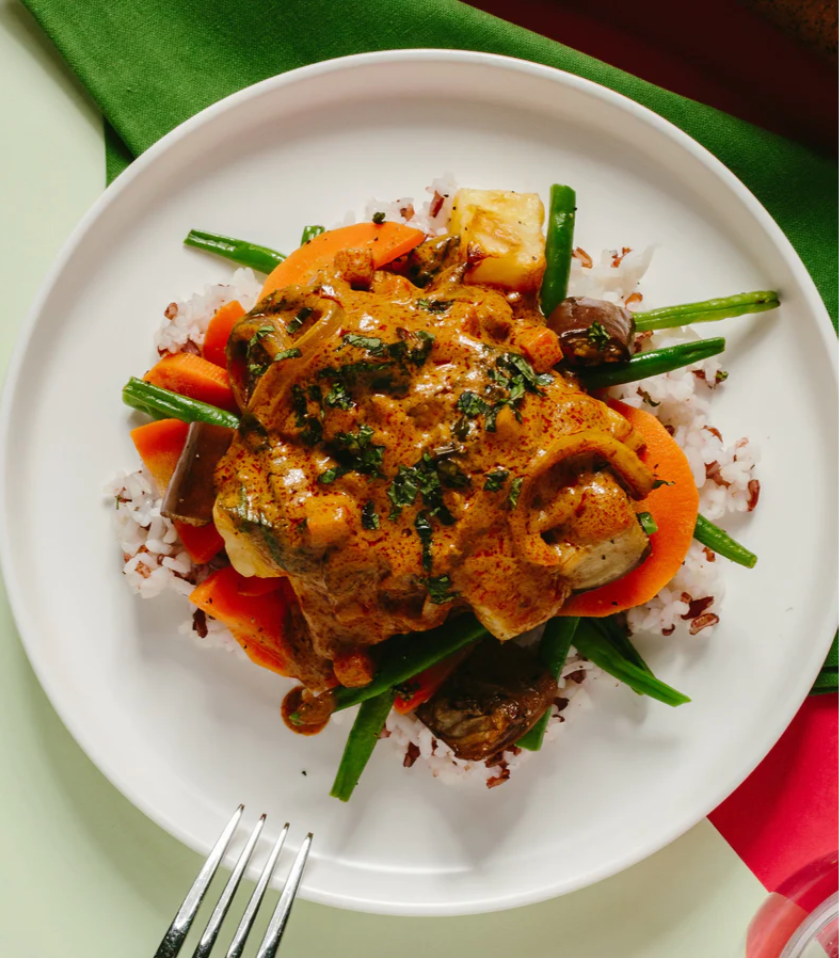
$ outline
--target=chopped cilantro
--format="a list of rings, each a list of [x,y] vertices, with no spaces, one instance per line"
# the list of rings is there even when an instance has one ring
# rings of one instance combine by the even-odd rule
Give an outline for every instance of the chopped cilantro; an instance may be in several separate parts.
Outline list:
[[[384,352],[385,345],[382,339],[377,337],[370,337],[351,333],[343,335],[343,340],[346,345],[364,349],[374,355],[382,355]]]
[[[385,218],[386,216],[385,212],[374,212],[372,219],[373,223],[379,225],[385,222]]]
[[[431,572],[433,560],[431,548],[432,536],[432,528],[428,517],[425,513],[419,512],[415,520],[415,528],[420,539],[422,550],[422,564],[425,571]]]
[[[470,423],[468,417],[461,415],[453,425],[452,430],[456,437],[462,442],[467,439],[471,429]]]
[[[715,383],[719,384],[725,381],[729,376],[728,371],[722,369],[716,372],[715,379]]]
[[[510,473],[503,469],[498,469],[487,473],[484,486],[484,490],[492,492],[499,491],[507,480]]]
[[[597,349],[602,350],[607,346],[610,341],[610,336],[607,330],[601,323],[595,321],[587,328],[587,338],[595,345]]]
[[[658,478],[655,478],[652,489],[656,489],[665,486],[672,486],[675,484],[673,481],[669,481]]]
[[[437,469],[445,485],[454,488],[464,488],[470,486],[470,477],[464,473],[456,463],[449,459],[445,458],[437,459]]]
[[[457,597],[459,593],[449,591],[451,585],[451,581],[448,575],[443,575],[436,577],[430,577],[424,580],[429,593],[430,598],[434,604],[442,604],[451,601]]]
[[[286,326],[287,333],[291,335],[297,332],[303,325],[312,313],[314,308],[306,306],[305,305],[297,314],[294,319],[289,322]]]
[[[453,304],[455,300],[431,300],[423,298],[417,300],[417,306],[433,314],[446,312]]]
[[[373,428],[368,425],[363,424],[356,433],[337,433],[335,437],[336,441],[345,448],[352,458],[351,468],[362,474],[380,476],[379,467],[382,463],[385,446],[372,444],[370,441],[374,434]]]
[[[388,518],[394,520],[399,517],[402,508],[413,504],[419,491],[415,469],[404,465],[399,465],[397,474],[388,487],[387,494],[392,504],[392,508]]]
[[[652,515],[648,512],[637,513],[637,518],[644,532],[648,535],[652,535],[658,531],[658,527]]]
[[[325,404],[332,408],[339,408],[346,411],[350,409],[353,404],[352,400],[348,394],[345,385],[340,381],[336,381],[331,387],[324,399]]]
[[[464,391],[457,400],[456,405],[456,409],[470,418],[474,418],[481,414],[487,415],[489,408],[488,404],[480,397],[475,393],[471,391]]]
[[[661,403],[653,400],[648,392],[640,387],[637,391],[643,400],[645,402],[652,407],[658,407]]]
[[[425,330],[419,330],[414,334],[420,341],[420,345],[409,349],[407,356],[408,360],[414,364],[419,366],[423,364],[431,352],[435,337],[433,334]]]
[[[319,475],[317,481],[321,484],[331,484],[338,478],[346,474],[348,470],[342,466],[338,465],[328,469]]]
[[[255,346],[264,338],[274,332],[275,328],[270,325],[265,325],[258,328],[254,333],[247,344],[247,348],[249,352]]]
[[[302,354],[300,348],[289,348],[291,349],[284,350],[275,355],[272,362],[277,363],[281,362],[287,359],[300,357]]]
[[[379,517],[375,510],[375,503],[371,500],[366,503],[362,510],[361,520],[363,528],[370,530],[375,530],[379,529],[380,525]]]
[[[517,477],[512,480],[510,490],[508,496],[508,502],[511,509],[515,509],[517,505],[521,492],[521,489],[524,481],[524,477]]]

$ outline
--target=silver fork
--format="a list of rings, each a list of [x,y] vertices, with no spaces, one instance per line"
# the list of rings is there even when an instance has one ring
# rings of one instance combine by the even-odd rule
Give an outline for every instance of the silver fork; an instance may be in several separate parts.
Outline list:
[[[200,905],[239,824],[245,806],[240,804],[214,846],[156,952],[154,958],[175,958],[180,952]],[[256,958],[275,958],[302,878],[313,837],[312,833],[307,833],[290,871],[258,952]],[[264,813],[259,819],[242,851],[213,911],[192,958],[209,958],[221,927],[261,833],[266,817]],[[290,827],[287,822],[273,847],[224,958],[240,958],[257,915]]]

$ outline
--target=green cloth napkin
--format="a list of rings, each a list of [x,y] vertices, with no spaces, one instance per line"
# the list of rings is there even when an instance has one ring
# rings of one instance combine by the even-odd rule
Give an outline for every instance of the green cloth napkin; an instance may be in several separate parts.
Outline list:
[[[410,47],[478,50],[522,58],[571,72],[624,94],[671,121],[711,151],[747,185],[781,226],[810,272],[836,325],[838,288],[837,239],[837,164],[798,144],[632,76],[588,56],[453,0],[147,0],[23,0],[99,105],[111,129],[106,128],[108,181],[164,134],[206,106],[253,83],[303,65],[360,52]],[[836,639],[833,663],[821,673],[822,690],[837,689]]]

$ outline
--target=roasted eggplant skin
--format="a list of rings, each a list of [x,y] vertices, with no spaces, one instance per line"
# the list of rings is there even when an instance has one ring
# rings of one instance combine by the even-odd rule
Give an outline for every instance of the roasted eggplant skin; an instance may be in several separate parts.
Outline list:
[[[163,500],[161,514],[170,519],[196,526],[206,525],[212,521],[216,494],[214,475],[216,467],[229,448],[235,434],[234,429],[196,420],[190,424],[186,442],[179,459]]]
[[[533,653],[511,641],[502,643],[492,638],[481,642],[475,650],[452,674],[431,699],[417,709],[416,715],[433,733],[453,750],[458,758],[471,761],[481,761],[496,755],[512,745],[528,731],[551,704],[557,692],[557,683]]]
[[[584,297],[569,297],[561,302],[548,317],[547,324],[558,336],[565,360],[572,366],[589,367],[605,364],[626,362],[631,358],[635,329],[635,323],[632,313],[622,306],[605,301]]]

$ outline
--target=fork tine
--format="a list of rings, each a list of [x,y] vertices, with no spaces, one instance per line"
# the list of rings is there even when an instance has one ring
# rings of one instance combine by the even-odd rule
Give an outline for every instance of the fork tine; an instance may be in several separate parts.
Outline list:
[[[268,925],[265,936],[257,954],[256,958],[275,958],[278,949],[300,884],[307,860],[313,837],[312,833],[308,833],[296,857],[277,905]]]
[[[267,816],[263,814],[259,819],[238,859],[234,869],[229,878],[194,953],[193,958],[209,958],[222,924],[237,890],[244,872],[253,853]]]
[[[176,958],[182,946],[209,885],[216,872],[239,822],[245,806],[240,804],[223,831],[210,853],[171,924],[155,954],[155,958]]]
[[[265,865],[228,950],[225,958],[241,958],[245,945],[278,859],[281,850],[289,830],[289,823],[286,823],[277,840]]]

